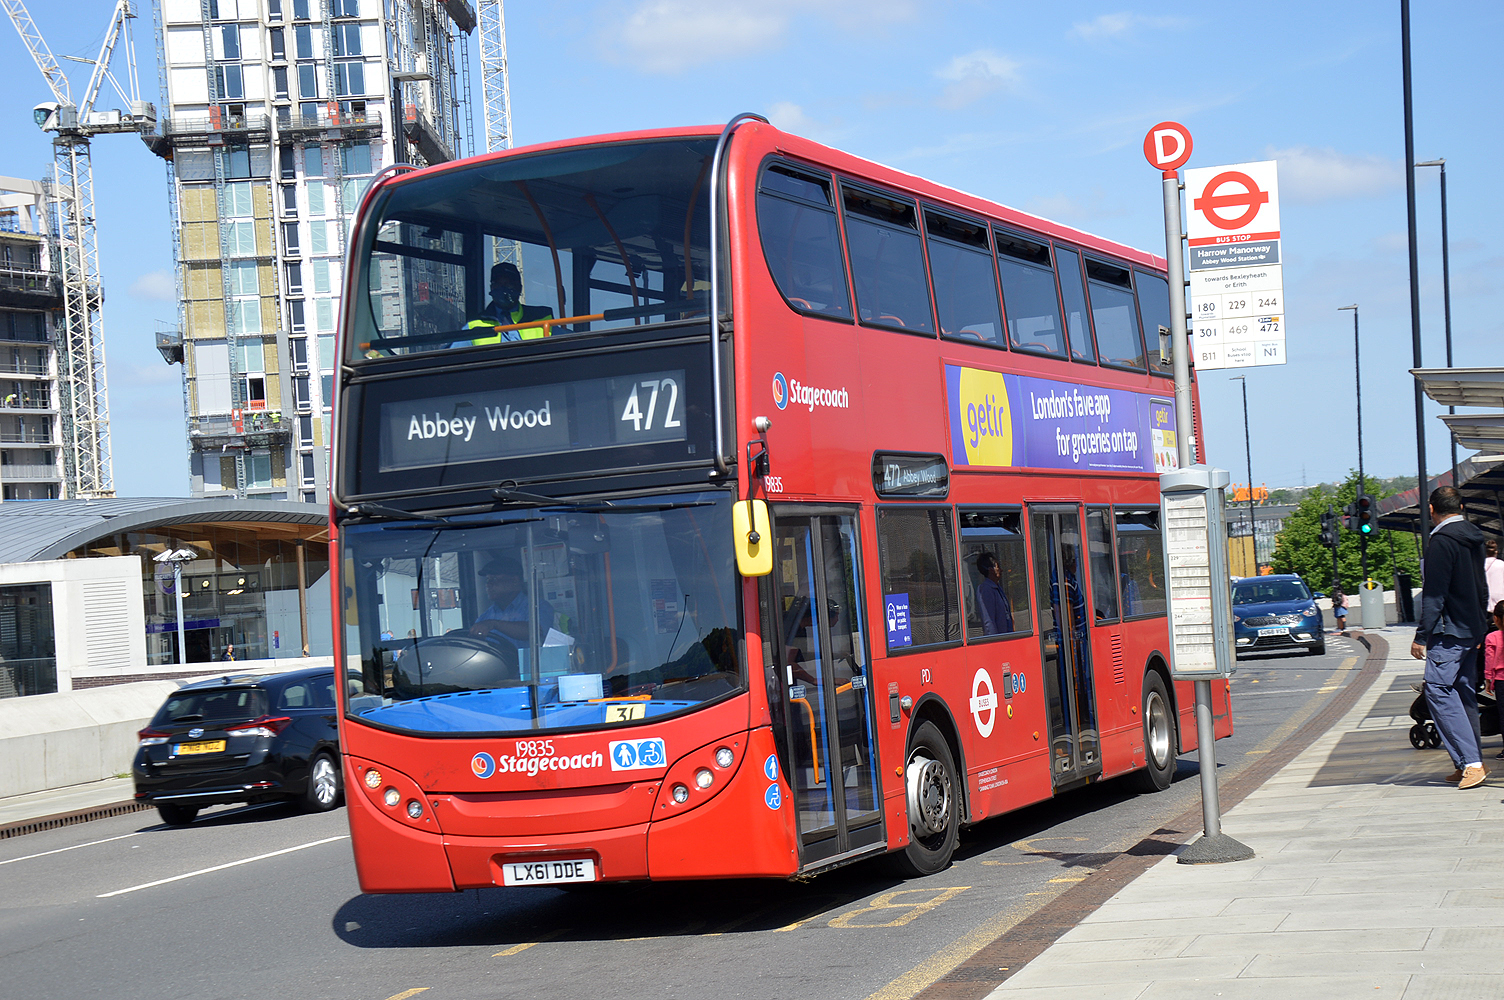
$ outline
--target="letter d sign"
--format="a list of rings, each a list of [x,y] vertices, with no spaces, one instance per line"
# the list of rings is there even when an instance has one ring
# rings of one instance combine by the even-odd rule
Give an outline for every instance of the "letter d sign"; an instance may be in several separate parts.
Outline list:
[[[1176,122],[1166,121],[1154,125],[1144,137],[1144,153],[1150,165],[1159,170],[1168,172],[1177,170],[1187,162],[1192,152],[1193,145],[1191,135],[1186,127]]]

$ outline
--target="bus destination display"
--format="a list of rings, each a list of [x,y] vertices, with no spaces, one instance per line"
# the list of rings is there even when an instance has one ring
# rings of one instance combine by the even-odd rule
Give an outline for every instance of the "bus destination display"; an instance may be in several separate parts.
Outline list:
[[[608,448],[686,440],[685,370],[680,369],[399,401],[380,405],[380,472],[384,472]]]

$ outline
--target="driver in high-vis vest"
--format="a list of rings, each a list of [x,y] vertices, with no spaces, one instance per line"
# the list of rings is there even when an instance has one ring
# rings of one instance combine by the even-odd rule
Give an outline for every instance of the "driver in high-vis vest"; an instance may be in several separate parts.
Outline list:
[[[521,304],[522,280],[518,268],[510,262],[501,262],[492,267],[490,279],[491,302],[482,311],[479,317],[468,321],[467,329],[479,331],[489,329],[491,333],[478,336],[468,343],[475,346],[548,337],[552,328],[546,325],[510,330],[495,330],[496,327],[513,325],[529,321],[553,318],[553,311],[548,307]]]

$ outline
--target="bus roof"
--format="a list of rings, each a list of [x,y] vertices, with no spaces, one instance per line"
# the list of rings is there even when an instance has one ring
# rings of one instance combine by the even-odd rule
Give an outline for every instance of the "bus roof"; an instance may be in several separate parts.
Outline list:
[[[750,121],[739,126],[772,142],[780,151],[792,157],[881,184],[902,189],[928,201],[948,204],[956,208],[1117,256],[1161,272],[1168,266],[1165,257],[1122,244],[1107,238],[929,180],[923,177],[830,147],[758,121]],[[450,162],[434,169],[444,171],[486,159],[532,154],[587,145],[659,139],[717,137],[723,129],[717,126],[687,126],[611,133],[549,141]],[[395,179],[394,183],[402,183],[407,177]]]

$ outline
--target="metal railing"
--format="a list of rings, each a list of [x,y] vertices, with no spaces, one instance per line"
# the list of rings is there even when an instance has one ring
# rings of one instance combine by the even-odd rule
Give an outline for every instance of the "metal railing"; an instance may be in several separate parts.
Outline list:
[[[49,375],[51,371],[49,364],[45,362],[13,359],[7,360],[0,357],[0,376],[13,374],[30,375]]]
[[[271,118],[266,114],[244,115],[211,115],[204,116],[178,116],[162,119],[160,124],[163,136],[178,136],[217,133],[244,133],[269,131]]]
[[[0,432],[0,444],[17,444],[50,445],[54,443],[49,431],[40,429],[36,431],[14,432]]]
[[[28,465],[8,464],[0,466],[0,480],[9,481],[32,480],[60,480],[62,476],[61,467],[56,465]]]
[[[13,265],[0,265],[0,289],[11,291],[33,292],[50,296],[61,296],[61,286],[59,278],[55,273],[35,268],[18,267]]]
[[[9,392],[0,394],[0,409],[51,410],[56,408],[53,404],[50,393],[19,393]]]
[[[204,437],[232,437],[255,434],[291,434],[291,424],[282,421],[281,411],[245,411],[239,418],[224,414],[191,416],[189,424],[190,435]]]

